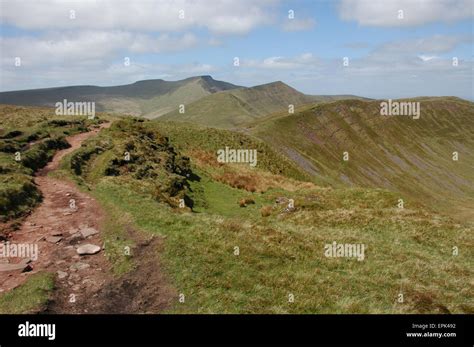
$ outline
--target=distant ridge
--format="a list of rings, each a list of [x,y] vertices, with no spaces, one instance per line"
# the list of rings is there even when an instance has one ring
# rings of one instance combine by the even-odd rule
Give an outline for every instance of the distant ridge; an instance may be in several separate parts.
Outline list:
[[[96,110],[135,116],[142,116],[148,118],[157,118],[166,114],[165,120],[189,121],[210,126],[225,127],[234,127],[270,114],[287,110],[290,104],[296,107],[313,102],[361,98],[349,95],[333,96],[313,96],[304,94],[289,86],[281,81],[277,81],[248,88],[217,80],[208,75],[201,75],[177,81],[166,81],[162,79],[141,80],[130,84],[114,86],[103,86],[84,85],[0,92],[0,104],[8,104],[25,106],[53,107],[57,102],[61,102],[65,99],[72,102],[82,102],[87,101],[96,103]],[[179,113],[178,109],[181,104],[186,106],[184,114]]]
[[[304,94],[289,86],[281,81],[276,81],[270,83],[259,85],[253,87],[247,88],[232,89],[209,95],[193,102],[186,106],[185,112],[181,113],[175,110],[161,117],[160,120],[168,120],[190,122],[214,127],[225,128],[230,128],[237,127],[264,117],[277,112],[288,112],[291,105],[295,108],[303,105],[320,101],[325,101],[336,100],[346,98],[359,98],[355,96],[314,96]]]
[[[170,111],[179,105],[188,103],[210,94],[240,87],[227,82],[214,80],[211,76],[205,75],[185,79],[177,81],[167,81],[160,79],[142,80],[131,84],[105,87],[85,85],[14,91],[0,92],[0,103],[27,106],[44,106],[53,107],[55,103],[64,99],[71,101],[95,101],[97,110],[151,117],[155,117]]]

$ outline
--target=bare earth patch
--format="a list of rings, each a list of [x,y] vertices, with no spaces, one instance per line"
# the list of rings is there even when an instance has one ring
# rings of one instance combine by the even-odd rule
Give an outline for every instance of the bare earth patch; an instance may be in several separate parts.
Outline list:
[[[111,266],[104,254],[100,231],[104,214],[102,208],[95,199],[79,190],[74,183],[47,176],[48,173],[57,169],[62,158],[80,147],[83,141],[97,134],[101,129],[111,125],[107,123],[96,129],[66,138],[72,147],[57,152],[52,161],[44,168],[38,172],[35,181],[43,195],[43,202],[27,217],[16,231],[10,229],[6,236],[10,244],[23,244],[38,245],[38,259],[10,258],[0,258],[0,293],[8,291],[21,285],[33,274],[45,271],[55,273],[55,291],[45,312],[52,313],[60,313],[159,312],[169,304],[172,293],[172,289],[160,289],[165,282],[157,266],[157,251],[159,244],[158,239],[139,244],[136,255],[145,258],[137,260],[136,270],[119,278],[112,277]],[[101,247],[99,253],[88,255],[79,255],[77,249],[81,245],[90,244]]]

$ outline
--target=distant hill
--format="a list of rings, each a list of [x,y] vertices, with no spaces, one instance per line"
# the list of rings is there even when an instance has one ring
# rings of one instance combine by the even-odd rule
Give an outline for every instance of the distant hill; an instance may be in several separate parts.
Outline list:
[[[186,104],[216,92],[234,89],[240,87],[229,83],[215,80],[209,76],[197,76],[178,81],[166,81],[158,79],[139,81],[132,84],[108,87],[90,86],[74,86],[16,91],[4,92],[0,93],[0,103],[27,106],[45,106],[54,107],[55,103],[66,99],[73,102],[96,101],[96,110],[128,114],[153,118],[175,109],[181,104]]]
[[[258,123],[252,128],[246,130],[274,147],[297,163],[322,184],[380,187],[399,192],[423,203],[474,221],[474,134],[474,103],[453,97],[426,97],[408,100],[420,102],[421,114],[419,120],[408,116],[380,116],[380,101],[346,100],[316,104],[292,115],[274,118]],[[343,161],[343,152],[348,152],[349,160]],[[453,152],[458,152],[459,157],[457,161],[453,160]]]
[[[96,102],[96,111],[138,116],[152,119],[164,116],[163,120],[171,120],[192,122],[204,125],[225,128],[231,128],[270,115],[275,112],[287,112],[290,104],[296,107],[314,102],[359,98],[351,95],[331,96],[316,96],[306,95],[280,81],[248,88],[235,85],[227,82],[215,80],[209,75],[189,78],[177,81],[167,81],[160,79],[145,80],[126,85],[101,87],[87,85],[0,92],[0,104],[6,104],[23,106],[54,107],[57,102],[61,102],[65,99],[71,102]],[[185,105],[185,114],[179,113],[179,105]]]
[[[177,109],[161,117],[160,120],[168,120],[190,122],[214,127],[225,128],[233,128],[266,116],[276,112],[288,112],[289,105],[296,107],[317,101],[325,101],[350,98],[359,98],[354,96],[318,96],[306,95],[280,81],[270,83],[247,88],[234,89],[206,96],[193,102],[186,106],[184,113],[180,113]]]

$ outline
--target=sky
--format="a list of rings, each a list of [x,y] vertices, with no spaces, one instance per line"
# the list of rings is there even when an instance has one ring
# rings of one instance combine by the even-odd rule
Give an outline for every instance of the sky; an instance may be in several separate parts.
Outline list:
[[[307,94],[351,94],[374,98],[390,98],[451,95],[473,100],[474,43],[473,24],[474,0],[221,0],[17,0],[0,0],[0,91],[28,89],[74,85],[95,85],[106,86],[132,83],[139,80],[154,79],[177,80],[193,76],[204,75],[243,86],[252,86],[279,80]]]

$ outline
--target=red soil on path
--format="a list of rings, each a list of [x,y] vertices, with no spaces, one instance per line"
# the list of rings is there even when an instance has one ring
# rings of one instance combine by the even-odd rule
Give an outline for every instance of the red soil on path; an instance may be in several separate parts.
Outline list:
[[[66,138],[72,147],[57,152],[47,166],[38,172],[35,181],[43,196],[43,201],[24,221],[19,230],[10,232],[9,244],[26,244],[38,247],[38,259],[31,259],[29,264],[32,270],[25,272],[18,270],[7,271],[10,265],[17,264],[27,259],[17,258],[0,258],[0,267],[5,271],[0,271],[0,293],[10,290],[24,283],[32,274],[42,271],[54,272],[56,279],[56,293],[65,297],[55,297],[71,307],[59,309],[59,313],[64,309],[69,313],[87,312],[87,308],[81,305],[81,301],[88,300],[89,295],[97,291],[107,280],[110,266],[105,258],[102,250],[96,255],[79,255],[76,250],[77,246],[83,244],[91,244],[102,246],[102,241],[100,235],[100,225],[103,214],[100,206],[95,199],[80,191],[74,183],[50,177],[48,173],[57,169],[62,158],[80,147],[83,141],[95,135],[103,128],[109,127],[111,123],[106,123],[97,128],[86,133],[82,133]]]

